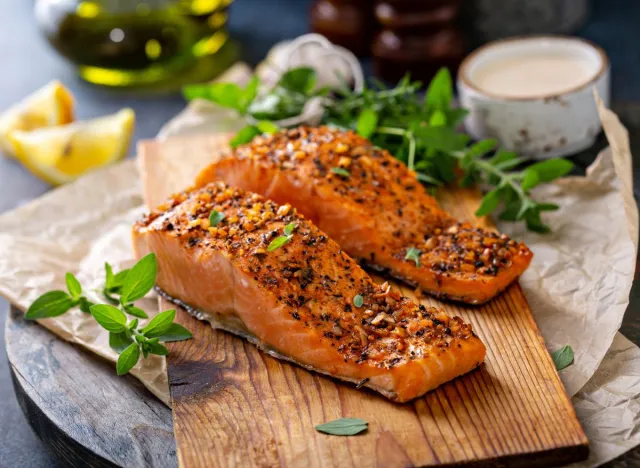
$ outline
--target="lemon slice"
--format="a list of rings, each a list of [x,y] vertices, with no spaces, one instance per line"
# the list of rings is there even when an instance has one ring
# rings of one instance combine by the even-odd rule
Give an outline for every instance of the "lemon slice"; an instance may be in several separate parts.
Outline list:
[[[19,130],[26,131],[59,125],[64,125],[73,121],[73,110],[74,102],[71,94],[59,81],[53,81],[48,84],[9,109],[0,115],[0,151],[9,156],[15,156],[14,149],[8,141],[8,136],[11,132]]]
[[[9,134],[9,140],[15,151],[16,157],[36,176],[54,185],[59,185],[72,181],[91,170],[108,165],[125,157],[129,147],[135,124],[135,112],[131,109],[123,109],[118,113],[91,120],[72,123],[67,125],[40,129],[32,131],[14,131]]]

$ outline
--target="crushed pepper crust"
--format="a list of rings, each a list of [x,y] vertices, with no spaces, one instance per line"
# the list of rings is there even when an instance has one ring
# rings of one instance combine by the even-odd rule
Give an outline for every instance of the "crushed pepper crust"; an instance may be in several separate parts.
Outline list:
[[[442,310],[417,304],[393,290],[388,284],[376,285],[365,272],[330,239],[289,205],[278,205],[258,195],[231,188],[218,181],[199,189],[178,193],[137,223],[136,228],[160,231],[177,238],[189,249],[200,249],[199,255],[222,254],[233,260],[233,264],[276,298],[288,311],[293,318],[318,333],[342,354],[345,360],[388,368],[392,368],[400,363],[431,355],[436,355],[474,335],[471,326],[458,317],[451,318]],[[287,244],[271,252],[266,249],[274,238],[283,235],[284,226],[293,222],[296,228]],[[225,214],[225,218],[214,227],[210,227],[208,218],[213,209]],[[357,308],[352,301],[357,294],[363,297],[363,305]]]

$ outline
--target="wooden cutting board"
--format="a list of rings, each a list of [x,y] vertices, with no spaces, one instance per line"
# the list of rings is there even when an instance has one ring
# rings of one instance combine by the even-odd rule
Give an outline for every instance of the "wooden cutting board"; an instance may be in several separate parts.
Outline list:
[[[516,284],[489,304],[473,308],[424,298],[422,303],[440,306],[470,322],[487,347],[486,361],[480,368],[408,404],[396,404],[373,392],[320,375],[263,354],[247,342],[230,334],[216,330],[181,311],[177,320],[194,332],[194,340],[169,344],[168,369],[179,465],[186,468],[219,466],[262,467],[278,466],[315,467],[397,467],[469,464],[480,466],[554,466],[584,459],[588,456],[588,443],[520,287]],[[143,143],[139,149],[143,169],[160,171],[164,161],[206,161],[213,158],[213,151],[224,147],[224,139],[213,137],[190,137]],[[486,219],[476,220],[473,214],[481,196],[473,190],[442,190],[438,197],[443,207],[458,218],[486,224]],[[354,437],[328,436],[315,431],[313,426],[341,417],[360,417],[370,422],[368,432]],[[174,171],[166,171],[167,185],[183,183],[176,178]],[[414,298],[413,290],[396,283],[405,295]],[[189,178],[195,169],[183,170]]]

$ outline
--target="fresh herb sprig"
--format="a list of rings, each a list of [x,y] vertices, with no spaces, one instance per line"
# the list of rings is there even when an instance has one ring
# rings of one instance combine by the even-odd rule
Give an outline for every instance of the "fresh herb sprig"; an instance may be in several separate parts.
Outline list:
[[[573,349],[568,345],[566,345],[550,354],[557,370],[559,371],[571,365],[574,361],[574,354]]]
[[[422,84],[405,77],[392,89],[378,82],[357,92],[345,85],[333,88],[316,90],[316,73],[307,66],[286,71],[274,88],[260,94],[256,76],[245,89],[229,83],[191,86],[185,89],[186,98],[200,97],[234,109],[247,118],[249,125],[240,130],[232,142],[233,147],[251,141],[257,134],[274,132],[279,122],[301,114],[310,100],[321,96],[322,113],[320,123],[356,131],[407,164],[424,184],[435,187],[459,181],[462,186],[480,184],[488,189],[476,214],[480,216],[498,211],[500,219],[511,221],[524,221],[529,230],[546,233],[549,229],[541,220],[541,213],[558,209],[558,205],[535,201],[529,192],[539,184],[549,182],[570,172],[573,166],[568,160],[554,159],[530,165],[522,170],[518,169],[527,161],[515,153],[496,149],[496,140],[484,140],[472,144],[468,136],[458,131],[458,126],[467,113],[465,109],[452,107],[453,85],[449,70],[440,69],[422,97]],[[343,171],[336,170],[336,174],[348,177]]]
[[[90,313],[99,325],[109,332],[109,346],[119,354],[116,368],[118,375],[127,374],[136,364],[142,355],[145,359],[149,354],[168,355],[168,350],[161,342],[179,341],[192,338],[192,334],[186,328],[174,322],[176,311],[172,309],[159,313],[144,326],[139,326],[139,318],[148,318],[147,314],[141,309],[135,306],[134,302],[145,296],[154,286],[157,273],[157,262],[154,254],[149,254],[143,258],[130,269],[114,274],[111,265],[105,264],[106,279],[102,292],[109,304],[94,304],[82,295],[82,286],[72,273],[67,273],[65,278],[68,291],[50,291],[37,298],[26,313],[26,319],[33,320],[59,316],[78,306],[83,312]],[[126,313],[136,317],[128,322]]]
[[[283,230],[283,235],[276,238],[272,241],[267,248],[267,251],[270,252],[274,251],[288,243],[291,239],[296,228],[296,224],[292,222],[285,226]]]
[[[368,429],[368,422],[359,418],[341,418],[322,424],[318,425],[314,428],[319,432],[321,432],[329,435],[346,436],[353,436],[365,431]]]

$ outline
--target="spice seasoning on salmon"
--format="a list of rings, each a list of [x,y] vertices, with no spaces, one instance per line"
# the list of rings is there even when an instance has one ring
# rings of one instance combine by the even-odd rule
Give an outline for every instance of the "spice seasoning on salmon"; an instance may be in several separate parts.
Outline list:
[[[218,180],[262,195],[279,203],[290,203],[334,240],[350,255],[371,267],[385,271],[433,295],[471,303],[483,303],[494,297],[512,283],[529,265],[533,254],[526,246],[502,234],[489,231],[455,219],[443,211],[409,169],[385,150],[378,148],[353,132],[323,127],[315,128],[301,127],[272,135],[257,137],[249,144],[239,147],[202,171],[195,182],[199,186]]]
[[[285,208],[256,194],[248,193],[219,182],[176,194],[133,227],[134,249],[138,257],[154,251],[158,262],[157,286],[163,295],[213,322],[216,326],[243,336],[275,356],[295,362],[307,368],[369,387],[396,401],[410,400],[476,367],[484,359],[485,347],[474,334],[470,325],[435,308],[417,304],[392,289],[388,284],[376,285],[362,268],[332,240],[290,206]],[[286,243],[269,253],[268,246],[292,224],[296,227]],[[223,214],[215,227],[208,219],[213,211]]]

